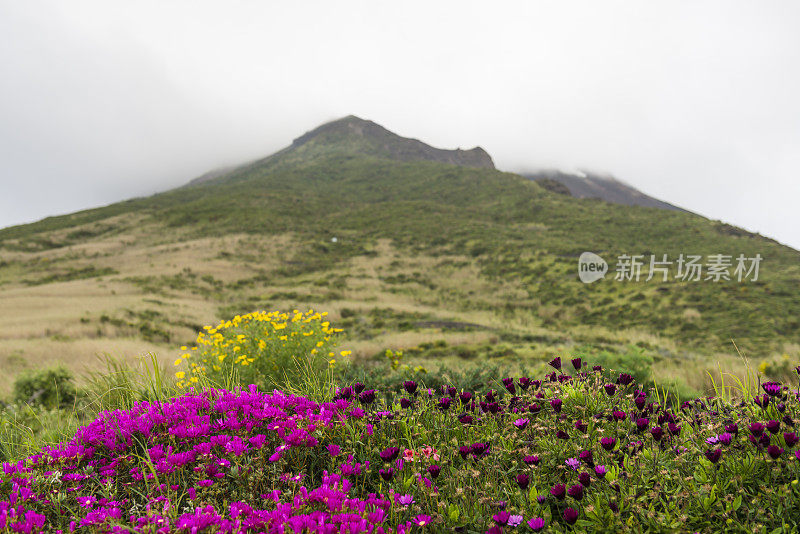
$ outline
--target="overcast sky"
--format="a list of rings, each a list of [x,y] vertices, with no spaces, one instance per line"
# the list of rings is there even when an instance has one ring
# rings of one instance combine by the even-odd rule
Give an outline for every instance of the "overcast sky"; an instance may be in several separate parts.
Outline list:
[[[484,146],[502,170],[544,167],[605,171],[649,194],[714,219],[725,220],[800,249],[800,1],[577,2],[384,2],[146,1],[0,1],[0,227],[16,224],[173,188],[210,169],[266,156],[323,122],[350,114],[375,121],[396,132],[442,148]]]

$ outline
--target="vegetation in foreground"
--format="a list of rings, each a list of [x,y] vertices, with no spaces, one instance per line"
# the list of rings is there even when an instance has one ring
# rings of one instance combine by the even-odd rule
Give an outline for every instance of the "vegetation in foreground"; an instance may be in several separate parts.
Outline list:
[[[284,316],[302,332],[263,352],[241,359],[242,343],[198,345],[197,358],[214,356],[221,365],[215,376],[202,372],[180,392],[154,366],[148,378],[137,382],[121,368],[94,383],[110,386],[92,400],[105,408],[70,439],[5,462],[0,475],[0,527],[9,532],[414,532],[454,530],[465,532],[587,531],[714,532],[796,532],[800,526],[800,451],[794,427],[800,415],[800,391],[774,382],[718,385],[717,396],[679,402],[655,388],[645,389],[632,375],[582,360],[553,358],[550,371],[538,377],[508,377],[473,388],[463,387],[465,377],[432,387],[438,379],[403,365],[402,356],[389,352],[385,372],[400,383],[378,388],[363,382],[337,383],[359,370],[336,371],[329,354],[312,343],[302,352],[289,340],[318,335],[327,350],[336,342],[322,316],[297,313]],[[239,380],[264,361],[277,361],[294,352],[293,368],[268,373],[269,380],[285,389],[263,391]],[[293,330],[280,314],[264,314],[234,335],[223,326],[222,338],[243,342],[262,325],[273,331]]]

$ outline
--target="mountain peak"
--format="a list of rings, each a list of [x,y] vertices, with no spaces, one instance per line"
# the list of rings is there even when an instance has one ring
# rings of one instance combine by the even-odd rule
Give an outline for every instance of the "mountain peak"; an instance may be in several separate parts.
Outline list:
[[[488,168],[495,168],[490,156],[481,146],[466,150],[459,149],[449,150],[435,148],[416,139],[402,137],[372,121],[363,119],[353,115],[348,116],[326,123],[304,134],[293,141],[292,148],[298,148],[308,144],[343,145],[358,152],[381,156],[402,161],[412,161],[427,160],[469,167]]]

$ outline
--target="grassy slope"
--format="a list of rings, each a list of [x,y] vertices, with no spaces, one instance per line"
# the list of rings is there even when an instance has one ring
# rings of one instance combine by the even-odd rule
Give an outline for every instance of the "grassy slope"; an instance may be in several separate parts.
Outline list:
[[[800,252],[748,234],[732,235],[729,227],[686,213],[620,206],[556,195],[519,176],[486,169],[471,169],[430,162],[399,162],[363,154],[375,149],[356,137],[316,139],[241,169],[216,181],[0,231],[0,338],[0,362],[16,369],[56,360],[83,361],[102,346],[121,355],[135,353],[135,340],[144,340],[140,350],[155,350],[171,358],[175,345],[191,340],[196,326],[254,307],[314,306],[344,318],[357,353],[366,357],[386,346],[407,348],[443,339],[451,349],[444,355],[424,348],[417,353],[450,364],[462,353],[473,362],[505,354],[541,360],[562,349],[582,345],[619,350],[634,343],[661,359],[662,373],[683,372],[698,387],[697,366],[687,366],[684,358],[732,353],[731,337],[748,356],[764,356],[783,351],[800,353],[800,302],[795,293],[800,276]],[[576,277],[576,256],[588,249],[612,261],[618,254],[760,254],[765,258],[758,283],[624,283],[605,280],[585,287]],[[428,322],[436,319],[481,325],[457,329]]]

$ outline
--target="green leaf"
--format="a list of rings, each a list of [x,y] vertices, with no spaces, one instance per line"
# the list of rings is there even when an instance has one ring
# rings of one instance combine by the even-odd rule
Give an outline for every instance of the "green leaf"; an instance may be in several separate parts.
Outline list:
[[[738,495],[733,501],[731,504],[731,509],[734,511],[738,510],[741,505],[742,501],[742,496]]]

